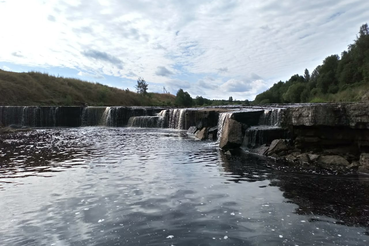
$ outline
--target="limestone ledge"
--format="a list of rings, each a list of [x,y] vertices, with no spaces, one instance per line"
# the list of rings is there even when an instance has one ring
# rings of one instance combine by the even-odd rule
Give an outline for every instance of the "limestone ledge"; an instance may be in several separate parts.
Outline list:
[[[245,110],[234,110],[230,117],[226,119],[221,129],[217,129],[215,122],[207,121],[206,126],[199,124],[195,134],[200,140],[209,139],[214,140],[217,135],[220,148],[229,153],[238,148],[244,148],[251,152],[270,157],[276,160],[276,166],[289,168],[298,171],[319,172],[324,170],[330,173],[369,173],[369,103],[348,103],[346,104],[317,104],[283,105],[255,108],[249,108]],[[288,138],[280,138],[283,134]],[[210,131],[211,137],[207,137]],[[220,134],[215,133],[220,130]]]

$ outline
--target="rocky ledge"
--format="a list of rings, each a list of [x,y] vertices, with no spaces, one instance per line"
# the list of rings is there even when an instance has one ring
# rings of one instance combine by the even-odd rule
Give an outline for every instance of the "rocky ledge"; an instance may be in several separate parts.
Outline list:
[[[270,157],[275,160],[276,168],[286,168],[298,171],[321,173],[369,173],[369,103],[351,103],[349,104],[312,104],[290,105],[278,105],[269,107],[232,109],[225,113],[220,114],[217,125],[208,123],[206,127],[195,127],[191,130],[200,139],[213,139],[217,135],[220,148],[229,154],[240,148],[253,153]]]

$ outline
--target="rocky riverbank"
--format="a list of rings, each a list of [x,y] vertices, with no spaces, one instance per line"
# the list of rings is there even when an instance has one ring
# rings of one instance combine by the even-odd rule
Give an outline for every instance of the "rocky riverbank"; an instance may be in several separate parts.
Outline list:
[[[240,148],[253,153],[270,157],[275,160],[275,168],[287,168],[293,171],[298,171],[318,173],[369,173],[369,104],[365,103],[355,104],[315,104],[287,105],[264,108],[233,109],[219,117],[217,127],[210,123],[207,127],[197,127],[190,130],[200,139],[214,139],[214,135],[218,136],[219,147],[229,154]],[[218,134],[214,133],[219,130]]]

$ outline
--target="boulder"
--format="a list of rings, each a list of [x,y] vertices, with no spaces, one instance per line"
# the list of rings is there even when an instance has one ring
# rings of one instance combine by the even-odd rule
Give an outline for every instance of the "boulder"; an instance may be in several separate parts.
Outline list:
[[[317,154],[308,154],[308,157],[310,162],[314,162],[318,160],[320,156]]]
[[[208,139],[211,140],[215,141],[217,138],[218,127],[216,126],[214,127],[212,127],[208,129]]]
[[[192,126],[187,130],[187,134],[195,134],[197,130],[198,130],[196,126]]]
[[[289,150],[290,149],[288,145],[287,144],[287,140],[283,139],[276,139],[271,142],[271,143],[268,150],[267,149],[266,155],[271,156],[269,155],[277,154],[283,151]]]
[[[325,168],[331,168],[337,166],[341,166],[348,167],[350,164],[346,159],[340,156],[336,155],[321,155],[317,160],[318,164]]]
[[[268,148],[265,144],[263,145],[262,145],[256,148],[250,149],[248,150],[252,153],[254,153],[258,155],[266,155],[267,150],[268,152]],[[275,157],[277,156],[272,156]]]
[[[228,118],[225,121],[223,128],[222,134],[220,137],[220,142],[219,146],[224,150],[227,150],[237,148],[241,146],[243,141],[242,124],[232,119]]]
[[[195,137],[199,139],[199,140],[203,140],[207,139],[207,132],[208,128],[205,127],[203,128],[199,131],[196,132]]]
[[[363,153],[360,155],[360,159],[359,172],[369,173],[369,153]]]

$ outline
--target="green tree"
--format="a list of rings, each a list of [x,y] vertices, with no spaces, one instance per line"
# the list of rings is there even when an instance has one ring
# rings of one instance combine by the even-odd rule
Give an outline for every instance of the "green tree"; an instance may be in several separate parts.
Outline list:
[[[146,95],[147,94],[148,86],[148,85],[144,79],[140,77],[139,79],[138,77],[136,88],[138,94]]]
[[[179,89],[176,95],[176,97],[175,101],[176,105],[180,106],[191,107],[193,102],[193,100],[189,94],[188,92],[183,91],[183,89]]]
[[[305,69],[304,74],[304,78],[307,83],[310,81],[310,74],[308,69]]]
[[[301,101],[301,95],[305,89],[306,87],[305,83],[298,83],[294,84],[288,88],[287,92],[283,95],[284,99],[286,102],[295,103],[300,103]]]
[[[320,74],[317,82],[317,86],[320,90],[321,92],[325,94],[330,90],[331,90],[338,85],[338,81],[336,77],[336,72],[338,67],[339,59],[338,55],[331,55],[326,58],[323,62],[323,64],[320,69]],[[336,92],[331,92],[334,93]]]
[[[200,106],[204,105],[205,101],[203,97],[201,96],[197,96],[195,99],[195,104],[199,106]]]

